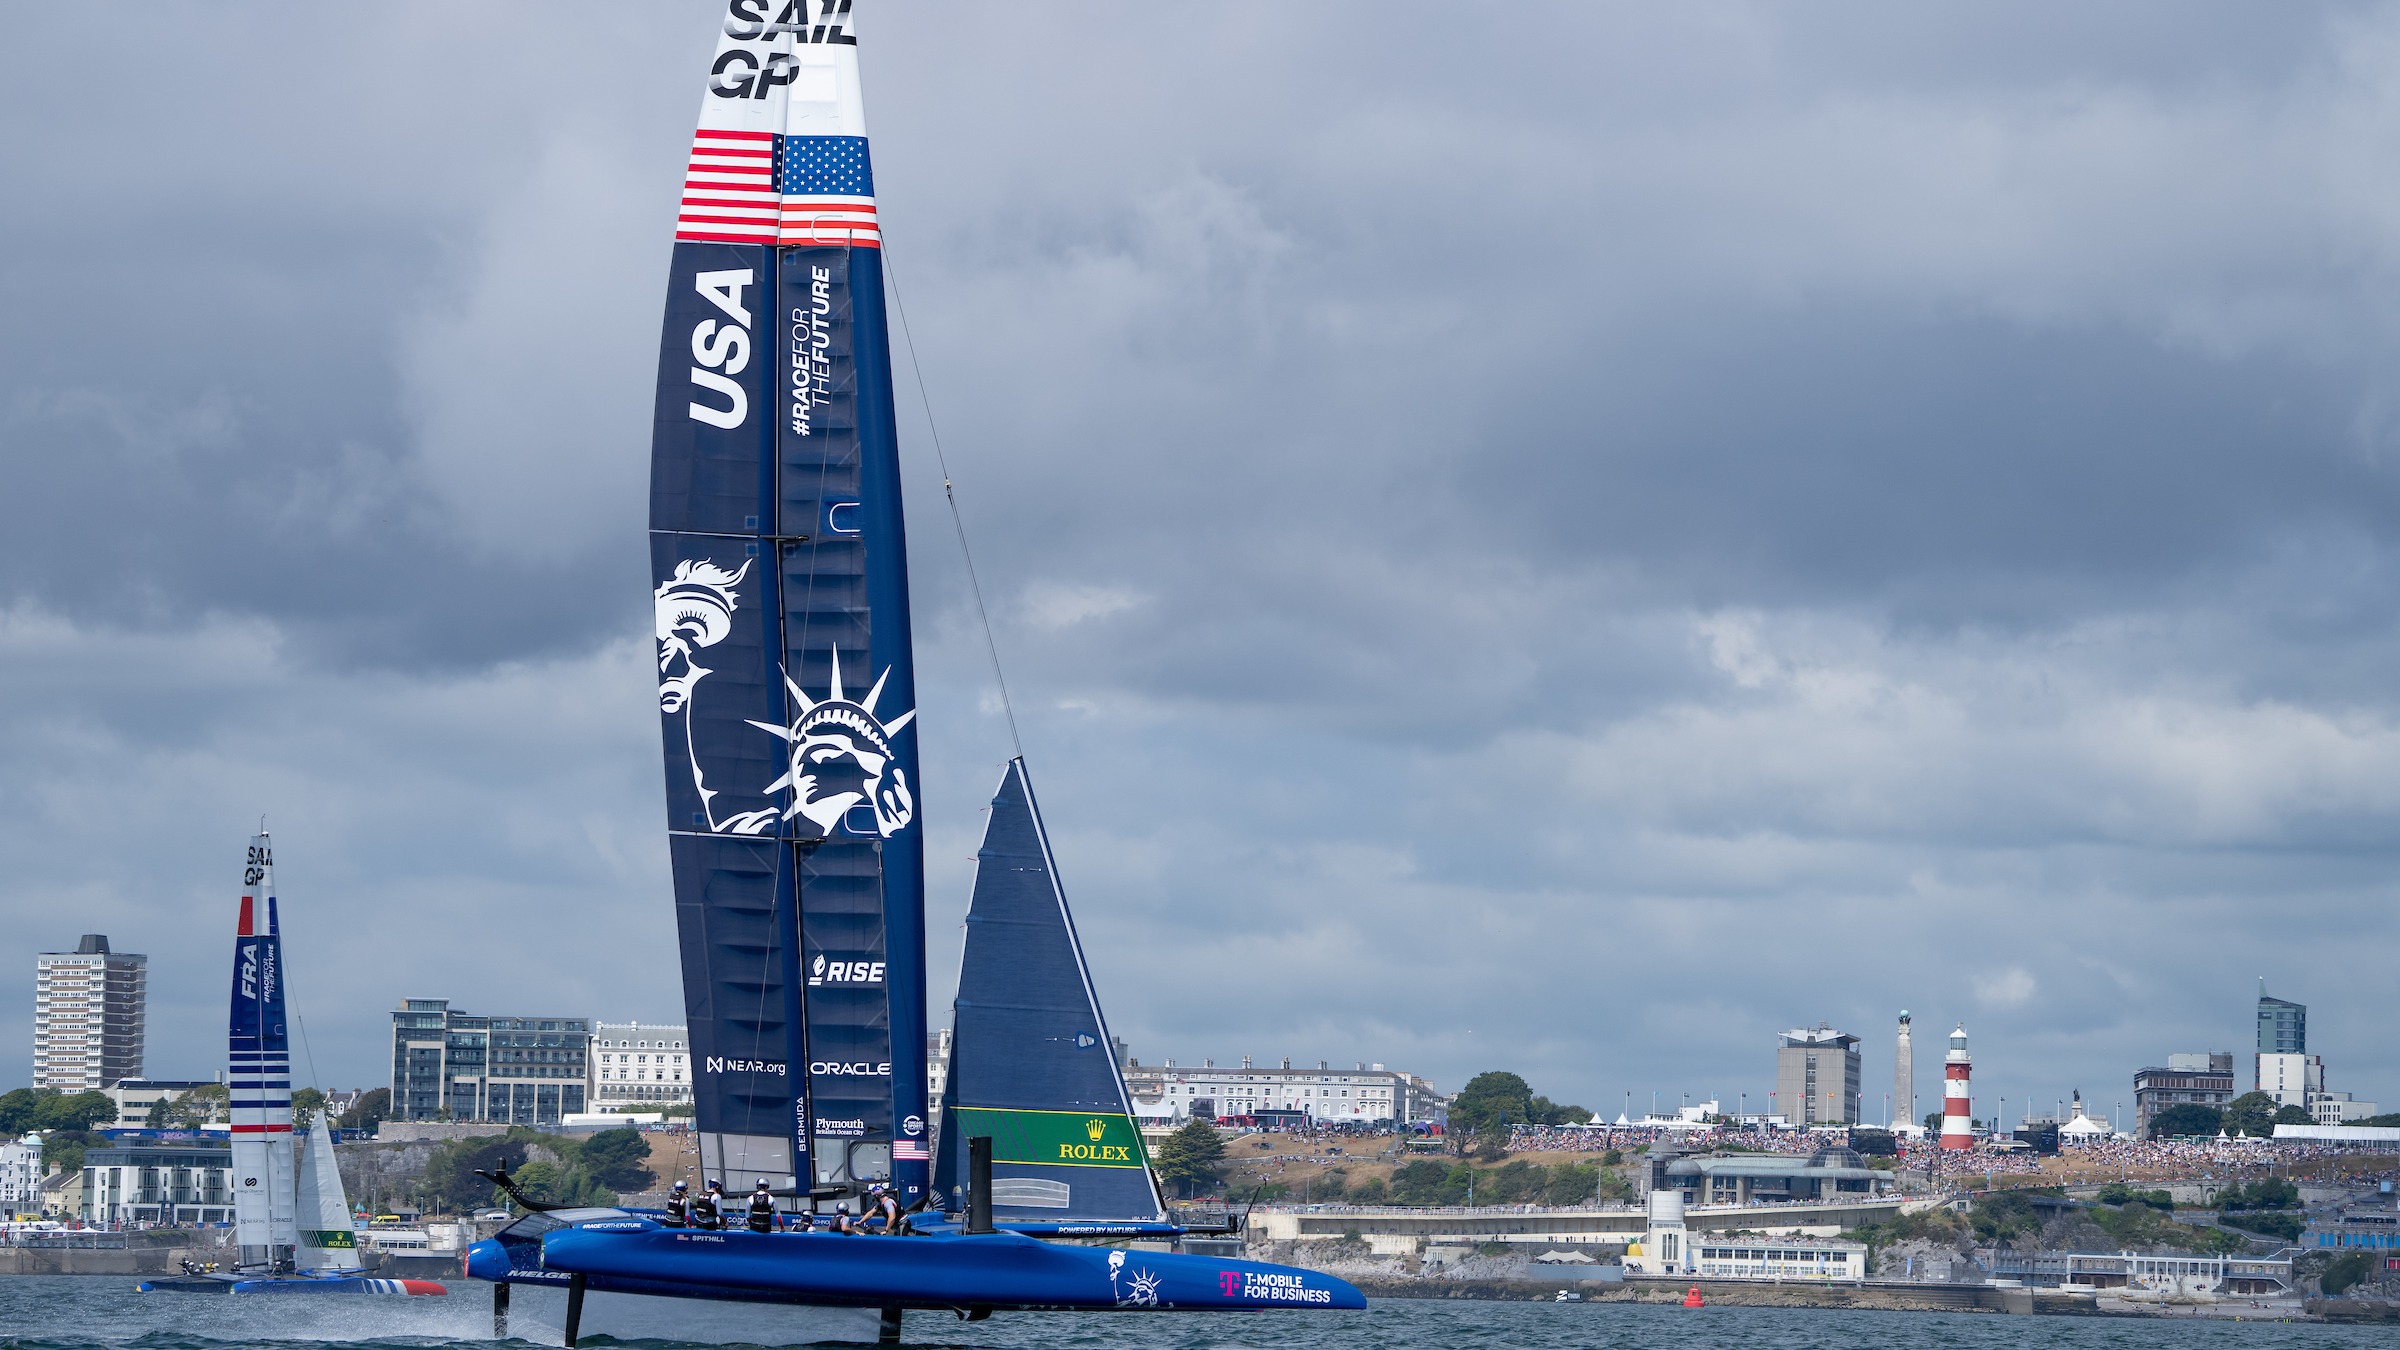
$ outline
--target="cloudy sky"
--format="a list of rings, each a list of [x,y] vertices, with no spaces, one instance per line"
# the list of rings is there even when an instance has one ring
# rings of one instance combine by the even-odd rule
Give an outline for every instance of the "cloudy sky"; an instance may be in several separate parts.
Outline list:
[[[2386,1033],[2400,917],[2400,6],[1527,5],[1025,6],[875,0],[862,49],[887,238],[1050,820],[1113,1022],[1143,1057],[1381,1060],[1454,1086],[1491,1066],[1597,1108],[1769,1091],[1775,1032],[1821,1019],[1868,1036],[1868,1113],[1881,1115],[1894,1015],[1975,1036],[1979,1097],[2128,1099],[2130,1072],[2175,1051],[2248,1048],[2256,981],[2306,1003],[2335,1087],[2400,1102],[2400,1047]],[[0,1040],[26,1071],[32,954],[95,930],[152,957],[152,1073],[213,1072],[240,849],[262,812],[275,831],[313,1077],[329,1086],[385,1082],[392,1003],[430,994],[479,1010],[677,1018],[643,534],[650,389],[672,214],[718,6],[636,4],[160,5],[107,32],[79,8],[11,6],[0,19],[0,909],[19,954],[0,962]],[[1008,748],[913,387],[906,385],[937,1011],[946,1007],[979,816]]]

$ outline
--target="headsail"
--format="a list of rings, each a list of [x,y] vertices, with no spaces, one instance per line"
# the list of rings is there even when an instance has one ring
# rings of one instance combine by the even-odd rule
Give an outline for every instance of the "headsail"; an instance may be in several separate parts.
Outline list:
[[[302,1271],[355,1271],[361,1269],[354,1225],[336,1161],[332,1136],[321,1109],[311,1125],[298,1171],[298,1251],[295,1265]]]
[[[943,1198],[958,1210],[969,1136],[992,1137],[994,1215],[1003,1220],[1160,1219],[1164,1214],[1116,1058],[1023,762],[1012,759],[991,808],[967,922],[937,1186]]]
[[[287,1259],[296,1241],[289,1060],[280,941],[269,836],[262,831],[250,843],[239,910],[229,1021],[228,1072],[236,1239],[243,1267],[275,1265]]]
[[[787,1186],[805,1169],[819,1182],[890,1177],[912,1203],[926,1187],[922,858],[905,551],[877,226],[849,0],[729,0],[692,147],[670,273],[654,418],[651,536],[669,825],[702,1167],[738,1191],[759,1177]]]

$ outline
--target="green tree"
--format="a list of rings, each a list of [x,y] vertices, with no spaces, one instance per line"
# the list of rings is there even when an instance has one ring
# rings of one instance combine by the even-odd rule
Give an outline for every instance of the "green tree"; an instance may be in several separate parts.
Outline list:
[[[610,1206],[617,1202],[617,1196],[581,1166],[565,1162],[534,1159],[523,1163],[511,1176],[520,1191],[533,1200],[570,1206]]]
[[[1530,1122],[1543,1125],[1584,1125],[1593,1119],[1593,1112],[1578,1105],[1552,1103],[1546,1096],[1533,1096],[1530,1106]]]
[[[335,1128],[373,1131],[380,1122],[388,1117],[390,1106],[390,1092],[388,1088],[375,1088],[359,1095],[348,1108],[337,1116],[334,1122]]]
[[[2201,1135],[2214,1136],[2223,1124],[2222,1112],[2204,1104],[2186,1102],[2170,1106],[2153,1116],[2149,1124],[2149,1136],[2154,1139]]]
[[[2298,1240],[2304,1226],[2300,1215],[2289,1212],[2244,1212],[2223,1215],[2220,1220],[2221,1224],[2272,1237],[2288,1242]]]
[[[2271,1119],[2271,1125],[2293,1124],[2298,1125],[2306,1125],[2314,1123],[2310,1115],[2304,1108],[2294,1105],[2285,1105],[2277,1109]],[[2272,1134],[2271,1128],[2267,1133]]]
[[[2264,1092],[2254,1091],[2237,1097],[2225,1107],[2223,1115],[2225,1127],[2231,1134],[2258,1137],[2272,1136],[2272,1119],[2279,1105],[2274,1097]]]
[[[1369,1178],[1347,1189],[1347,1198],[1350,1203],[1361,1205],[1381,1205],[1387,1200],[1387,1186],[1382,1178]]]
[[[651,1146],[639,1131],[629,1126],[598,1132],[586,1139],[576,1151],[576,1161],[600,1183],[620,1191],[639,1191],[648,1189],[657,1181],[654,1173],[646,1164]]]
[[[53,1093],[42,1100],[34,1127],[43,1130],[88,1131],[100,1125],[114,1123],[118,1113],[114,1100],[105,1092],[94,1091],[70,1095]]]
[[[177,1096],[167,1103],[164,1115],[165,1128],[190,1130],[211,1122],[230,1118],[230,1091],[223,1084],[203,1084]]]
[[[1941,1110],[1934,1110],[1926,1113],[1921,1122],[1926,1132],[1930,1135],[1939,1135],[1942,1126],[1943,1114]]]
[[[326,1097],[321,1091],[313,1087],[304,1087],[293,1091],[291,1099],[291,1106],[295,1128],[304,1131],[312,1127],[318,1114],[326,1108]]]
[[[1184,1198],[1189,1198],[1194,1187],[1212,1188],[1217,1184],[1225,1153],[1223,1141],[1215,1126],[1206,1120],[1194,1119],[1170,1135],[1158,1148],[1153,1156],[1154,1168],[1161,1182],[1178,1190]]]
[[[1454,1151],[1464,1154],[1470,1138],[1485,1135],[1505,1136],[1509,1125],[1532,1122],[1535,1097],[1527,1081],[1517,1074],[1504,1071],[1487,1071],[1472,1078],[1450,1103],[1447,1128]]]
[[[100,1137],[85,1132],[65,1130],[54,1130],[44,1134],[42,1159],[45,1172],[79,1172],[84,1165],[85,1155],[88,1148],[104,1142]]]

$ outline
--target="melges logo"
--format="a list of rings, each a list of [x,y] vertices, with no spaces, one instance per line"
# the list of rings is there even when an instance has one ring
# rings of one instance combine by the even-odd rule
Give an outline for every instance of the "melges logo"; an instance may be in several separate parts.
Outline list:
[[[695,290],[733,322],[721,324],[716,318],[703,318],[693,329],[690,343],[692,358],[697,364],[690,369],[691,383],[726,400],[724,408],[695,400],[688,405],[689,417],[722,429],[738,429],[746,420],[748,408],[744,388],[731,377],[746,369],[750,359],[753,319],[744,302],[743,291],[756,283],[752,269],[696,272],[694,280]]]
[[[812,959],[807,983],[811,987],[830,986],[845,987],[861,987],[880,986],[885,982],[887,963],[879,960],[829,959],[820,953]]]
[[[724,34],[738,42],[768,41],[787,33],[799,44],[856,46],[856,37],[846,31],[852,0],[818,0],[819,10],[812,16],[808,0],[785,0],[768,16],[773,0],[730,0]],[[723,98],[765,99],[773,89],[793,83],[798,69],[797,57],[787,52],[768,52],[763,59],[746,48],[732,47],[720,54],[711,68],[710,93]]]

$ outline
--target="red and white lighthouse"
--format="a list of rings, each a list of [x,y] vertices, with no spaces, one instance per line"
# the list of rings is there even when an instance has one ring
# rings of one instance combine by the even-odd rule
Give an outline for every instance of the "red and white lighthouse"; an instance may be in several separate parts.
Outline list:
[[[1972,1148],[1971,1111],[1971,1063],[1962,1022],[1952,1033],[1945,1061],[1944,1112],[1939,1146],[1946,1151],[1963,1151]]]

